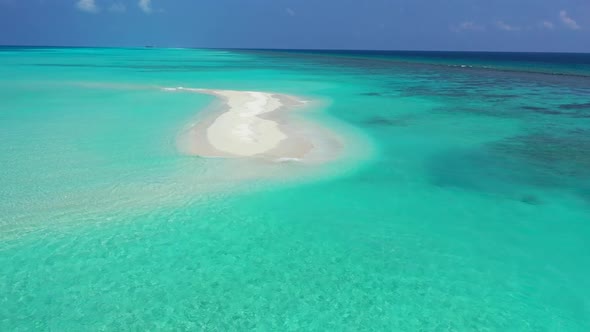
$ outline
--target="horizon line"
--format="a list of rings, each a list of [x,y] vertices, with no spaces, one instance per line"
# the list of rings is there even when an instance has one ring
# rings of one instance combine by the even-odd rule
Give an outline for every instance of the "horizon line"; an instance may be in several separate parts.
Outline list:
[[[20,44],[0,44],[0,48],[3,47],[56,48],[84,48],[107,49],[119,48],[122,49],[178,49],[211,50],[260,51],[321,51],[344,52],[357,52],[361,51],[366,52],[415,52],[448,53],[528,53],[572,54],[579,54],[590,55],[590,52],[555,51],[505,51],[483,50],[437,50],[415,49],[356,49],[334,48],[276,48],[254,47],[186,47],[162,46],[149,45],[139,46],[92,46],[86,45],[82,46],[78,45],[46,45]]]

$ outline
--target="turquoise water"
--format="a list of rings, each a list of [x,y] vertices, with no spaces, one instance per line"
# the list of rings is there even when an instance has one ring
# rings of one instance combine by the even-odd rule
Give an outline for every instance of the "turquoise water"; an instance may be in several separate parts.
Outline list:
[[[557,60],[549,54],[540,66],[526,58],[489,60],[466,53],[458,55],[391,54],[149,49],[2,48],[0,58],[0,331],[188,330],[335,331],[590,331],[590,88],[587,56]],[[332,164],[308,167],[286,164],[274,165],[182,155],[176,147],[176,136],[214,100],[206,95],[162,92],[162,86],[273,91],[321,101],[306,116],[347,136],[350,146],[346,155]]]

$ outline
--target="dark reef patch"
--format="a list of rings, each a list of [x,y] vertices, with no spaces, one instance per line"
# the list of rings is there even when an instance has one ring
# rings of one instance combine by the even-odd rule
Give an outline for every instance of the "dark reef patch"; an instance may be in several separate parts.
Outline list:
[[[366,93],[362,93],[359,95],[368,96],[382,96],[382,94],[378,92],[364,92]]]
[[[554,115],[559,115],[576,118],[590,118],[590,108],[583,107],[583,105],[590,105],[590,104],[569,104],[557,106],[553,108],[549,108],[534,106],[522,106],[521,109],[532,111],[539,114]]]
[[[436,156],[429,161],[428,166],[432,183],[437,186],[444,187],[452,187],[476,191],[492,193],[507,192],[522,176],[519,170],[523,168],[516,164],[516,160],[501,159],[485,150],[458,150],[456,151],[450,151]]]
[[[500,100],[517,98],[519,97],[518,95],[510,94],[482,94],[479,96],[489,99],[500,99]]]
[[[577,103],[567,104],[563,104],[559,106],[560,109],[569,110],[590,110],[590,102],[586,103]]]
[[[518,136],[492,144],[490,148],[494,151],[511,156],[530,163],[539,168],[562,175],[577,176],[583,175],[590,177],[590,130],[580,128],[558,134],[546,133],[535,133],[527,135]]]
[[[523,112],[516,108],[504,107],[497,107],[475,106],[466,105],[454,106],[450,107],[446,106],[442,107],[438,107],[435,111],[443,113],[462,113],[476,115],[480,115],[499,118],[516,118],[521,117]]]
[[[408,124],[408,119],[402,118],[389,118],[377,116],[368,119],[363,122],[364,124],[372,126],[407,126]]]
[[[402,96],[410,97],[419,96],[429,97],[433,96],[446,97],[459,98],[468,96],[473,94],[473,92],[468,92],[464,89],[458,87],[456,88],[452,87],[446,88],[432,88],[424,86],[405,87],[402,92]]]
[[[526,110],[537,111],[542,111],[547,109],[543,107],[533,106],[522,106],[521,108]]]
[[[533,111],[536,113],[550,115],[563,115],[567,113],[551,109],[544,108],[540,108]]]
[[[538,197],[534,195],[530,194],[524,194],[520,199],[523,203],[531,205],[539,205],[542,203]]]
[[[432,158],[427,164],[432,184],[443,187],[453,187],[501,195],[514,198],[528,204],[536,205],[542,202],[534,195],[530,195],[530,191],[549,189],[563,190],[578,196],[590,203],[590,134],[590,130],[579,129],[555,133],[535,133],[513,137],[489,144],[483,145],[478,149],[450,151]]]

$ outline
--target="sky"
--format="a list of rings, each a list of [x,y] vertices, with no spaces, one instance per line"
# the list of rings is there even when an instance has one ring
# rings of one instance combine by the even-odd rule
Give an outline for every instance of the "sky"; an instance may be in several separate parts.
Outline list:
[[[141,46],[174,47],[327,49],[420,50],[590,52],[590,0],[0,0],[0,45],[85,46]]]

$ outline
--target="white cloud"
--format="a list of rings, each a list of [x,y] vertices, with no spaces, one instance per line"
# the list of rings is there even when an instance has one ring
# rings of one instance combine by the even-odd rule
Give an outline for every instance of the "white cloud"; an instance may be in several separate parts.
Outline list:
[[[563,24],[567,26],[569,28],[575,30],[577,30],[581,28],[575,20],[568,16],[567,12],[565,10],[561,10],[559,14],[559,16]]]
[[[556,27],[555,26],[551,21],[543,21],[540,23],[540,27],[546,29],[552,30]]]
[[[152,7],[151,0],[139,0],[138,5],[142,11],[143,11],[148,14],[152,12],[153,11]]]
[[[77,8],[82,11],[92,13],[97,13],[99,10],[98,6],[96,5],[95,0],[79,0],[76,4]]]
[[[500,20],[501,21],[496,21],[495,24],[498,29],[505,31],[518,31],[522,29],[519,27],[510,25]]]
[[[121,3],[113,3],[109,8],[108,10],[111,12],[118,13],[123,13],[126,11],[126,7],[125,4]]]
[[[495,23],[497,28],[504,31],[520,31],[520,27],[519,27],[512,25],[509,24],[503,21],[496,21]]]
[[[477,24],[472,21],[465,21],[456,26],[451,27],[451,30],[456,32],[465,31],[481,31],[485,30],[485,27],[481,25]]]

